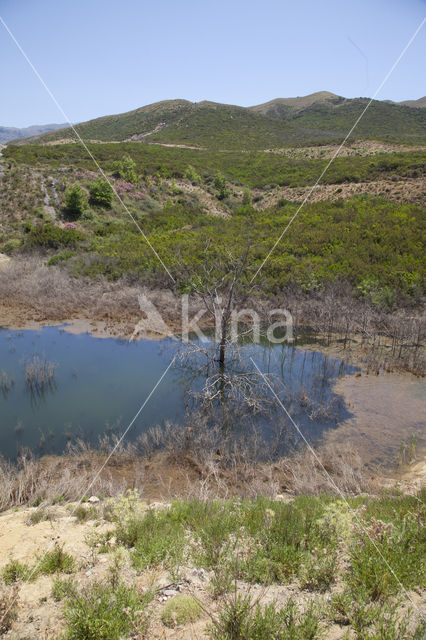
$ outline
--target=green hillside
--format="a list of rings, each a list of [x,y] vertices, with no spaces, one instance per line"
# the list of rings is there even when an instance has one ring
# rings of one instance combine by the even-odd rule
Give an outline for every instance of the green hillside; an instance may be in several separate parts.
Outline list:
[[[138,141],[199,146],[217,149],[264,149],[292,145],[317,143],[341,140],[347,133],[368,104],[367,98],[347,99],[326,92],[322,92],[301,98],[278,99],[265,104],[247,108],[210,102],[193,103],[183,100],[164,101],[122,114],[107,116],[79,124],[75,128],[84,140],[103,141]],[[387,102],[373,101],[354,132],[352,138],[377,139],[413,144],[426,142],[426,113],[424,109]],[[70,128],[27,139],[22,143],[37,142],[43,143],[75,138],[74,132]]]

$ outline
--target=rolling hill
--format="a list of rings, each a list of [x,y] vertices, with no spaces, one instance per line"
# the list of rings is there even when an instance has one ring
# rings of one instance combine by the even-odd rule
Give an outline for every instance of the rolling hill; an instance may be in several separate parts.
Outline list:
[[[26,138],[30,136],[36,136],[43,133],[60,129],[67,127],[67,122],[62,124],[33,125],[28,127],[23,128],[9,127],[4,127],[0,126],[0,143],[4,143],[19,138]]]
[[[155,103],[126,113],[102,117],[79,124],[76,129],[82,138],[89,141],[138,141],[176,145],[183,145],[221,149],[262,149],[282,147],[290,145],[320,143],[340,140],[345,136],[368,103],[368,98],[349,99],[327,92],[319,92],[305,97],[278,99],[249,108],[204,101],[195,104],[185,100],[171,100]],[[373,101],[354,133],[353,138],[376,139],[415,144],[426,142],[426,111],[420,107],[383,101]],[[66,128],[23,140],[19,143],[50,143],[76,138],[72,128]]]

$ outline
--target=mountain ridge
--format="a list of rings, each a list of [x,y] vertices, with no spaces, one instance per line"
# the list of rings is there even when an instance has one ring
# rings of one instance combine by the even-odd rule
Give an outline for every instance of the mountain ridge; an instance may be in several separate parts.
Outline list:
[[[310,143],[316,144],[338,140],[345,136],[369,102],[370,98],[347,98],[325,91],[295,98],[277,98],[268,102],[250,107],[218,103],[206,100],[194,103],[183,99],[161,101],[120,114],[108,115],[81,123],[75,126],[80,136],[88,141],[107,142],[141,141],[227,149],[263,149]],[[426,142],[426,112],[423,107],[412,104],[402,104],[374,99],[357,127],[354,138],[379,139],[410,142]],[[74,131],[69,127],[14,141],[15,144],[46,143],[76,139]],[[414,102],[422,105],[426,98]]]

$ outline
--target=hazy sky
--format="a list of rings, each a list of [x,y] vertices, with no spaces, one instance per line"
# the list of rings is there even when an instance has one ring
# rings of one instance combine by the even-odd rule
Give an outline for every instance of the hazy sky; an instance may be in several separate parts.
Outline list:
[[[426,13],[426,0],[170,0],[0,0],[0,14],[72,121],[76,122],[107,114],[122,112],[163,99],[180,98],[196,101],[205,99],[247,106],[267,101],[276,97],[288,97],[326,90],[348,97],[372,95]],[[0,23],[0,126],[22,126],[65,121],[62,116]],[[394,100],[415,99],[425,95],[426,30],[425,26],[377,98]]]

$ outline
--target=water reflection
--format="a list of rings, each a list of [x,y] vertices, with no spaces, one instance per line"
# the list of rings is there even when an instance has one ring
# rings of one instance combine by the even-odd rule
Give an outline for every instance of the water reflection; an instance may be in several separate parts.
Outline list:
[[[0,452],[7,457],[15,457],[19,448],[27,447],[38,453],[62,452],[67,444],[79,438],[93,443],[104,434],[117,434],[125,428],[173,358],[182,353],[182,345],[173,340],[129,342],[115,339],[98,339],[85,334],[77,335],[68,333],[57,327],[47,327],[40,331],[0,331],[0,377],[4,371],[7,380],[14,380],[14,384],[0,394]],[[182,423],[186,412],[194,409],[209,378],[216,375],[216,399],[225,426],[242,431],[248,420],[254,420],[263,433],[273,439],[282,428],[282,416],[265,385],[258,380],[253,384],[260,401],[242,416],[241,411],[241,398],[248,397],[247,380],[254,381],[251,357],[267,376],[280,398],[306,435],[314,441],[324,432],[349,416],[344,404],[332,391],[332,383],[337,377],[356,370],[340,359],[302,348],[298,345],[271,344],[264,340],[255,346],[246,335],[240,345],[238,356],[227,361],[226,378],[219,374],[217,363],[207,360],[199,347],[208,350],[210,344],[195,345],[193,355],[185,346],[186,356],[167,375],[150,400],[129,434],[129,438],[134,438],[151,427],[168,421]],[[34,372],[42,373],[43,384],[28,385],[27,370],[23,363],[32,363]],[[242,382],[233,397],[229,379],[237,374]],[[49,363],[57,363],[53,376],[49,374]]]

